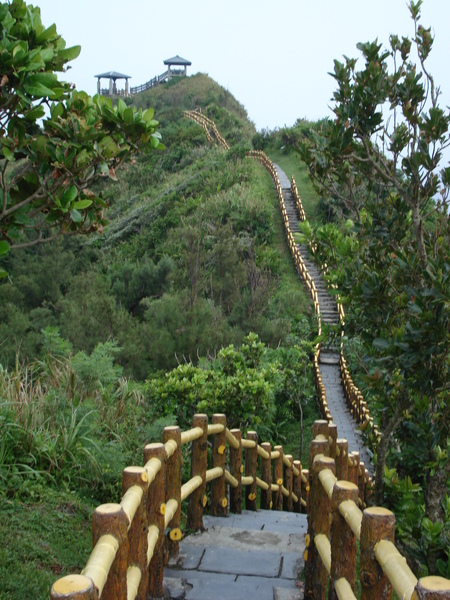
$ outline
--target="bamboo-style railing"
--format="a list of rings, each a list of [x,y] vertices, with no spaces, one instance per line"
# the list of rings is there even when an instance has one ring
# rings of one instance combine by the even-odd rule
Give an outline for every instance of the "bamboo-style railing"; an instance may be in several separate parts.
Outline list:
[[[92,518],[93,550],[81,574],[63,577],[55,582],[51,591],[51,600],[91,600],[102,598],[109,600],[129,600],[163,597],[163,569],[169,558],[178,557],[181,534],[181,506],[184,501],[188,502],[186,527],[191,530],[203,529],[203,514],[208,503],[206,488],[210,484],[210,513],[214,516],[226,516],[229,504],[231,512],[241,513],[244,502],[247,510],[267,509],[301,512],[308,505],[308,472],[302,470],[301,462],[284,453],[281,444],[272,448],[269,442],[259,444],[257,433],[250,430],[244,439],[240,430],[227,428],[226,415],[214,414],[210,425],[205,414],[196,414],[193,419],[193,428],[183,432],[176,425],[164,428],[162,443],[151,443],[144,447],[144,467],[131,466],[123,470],[122,497],[118,504],[103,504],[96,509]],[[182,484],[182,448],[190,443],[190,479]]]
[[[328,588],[328,600],[355,600],[355,582],[357,559],[357,548],[359,543],[359,577],[361,585],[361,600],[392,599],[392,588],[401,600],[450,598],[450,580],[439,577],[424,577],[419,582],[394,544],[395,515],[385,508],[369,506],[371,495],[367,469],[359,459],[359,453],[349,453],[347,440],[337,438],[335,428],[325,420],[314,422],[309,458],[309,474],[310,492],[308,510],[308,530],[304,555],[305,563],[305,600],[325,600]]]
[[[209,142],[213,143],[217,142],[220,146],[226,150],[229,150],[229,145],[223,137],[219,132],[214,122],[201,112],[201,108],[196,110],[185,110],[184,115],[185,117],[194,121],[201,126],[205,130],[207,138]]]

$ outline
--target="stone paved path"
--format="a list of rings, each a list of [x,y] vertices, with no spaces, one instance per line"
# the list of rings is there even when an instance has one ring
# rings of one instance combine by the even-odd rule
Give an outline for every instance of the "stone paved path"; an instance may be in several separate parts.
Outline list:
[[[340,377],[339,360],[339,348],[331,343],[330,347],[321,350],[320,367],[323,383],[325,387],[328,406],[333,417],[333,422],[337,425],[338,437],[348,439],[349,451],[359,451],[361,460],[372,475],[373,467],[370,451],[363,445],[360,431],[357,424],[353,419],[347,406],[343,388]],[[332,324],[339,324],[339,316],[335,300],[329,293],[317,265],[311,260],[305,247],[299,244],[298,247],[307,268],[317,288],[322,322]],[[299,216],[291,190],[291,185],[289,179],[279,165],[275,165],[277,170],[281,185],[290,227],[293,233],[300,231],[298,226]]]
[[[305,546],[304,539],[307,529],[307,516],[302,514],[261,510],[257,512],[243,511],[243,515],[232,515],[222,518],[204,517],[205,532],[188,536],[180,544],[180,556],[178,562],[165,569],[164,580],[168,597],[179,600],[301,600],[304,594],[298,578],[304,566],[302,555]]]

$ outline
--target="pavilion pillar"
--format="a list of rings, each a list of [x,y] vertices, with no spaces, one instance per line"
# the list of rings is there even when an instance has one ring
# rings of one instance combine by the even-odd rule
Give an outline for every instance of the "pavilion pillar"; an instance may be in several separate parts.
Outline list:
[[[97,87],[97,92],[99,96],[101,93],[101,87],[100,78],[98,78]]]
[[[127,77],[126,82],[126,96],[129,96],[129,80]]]
[[[111,77],[109,81],[110,82],[109,85],[109,95],[112,96],[113,94],[113,80]]]

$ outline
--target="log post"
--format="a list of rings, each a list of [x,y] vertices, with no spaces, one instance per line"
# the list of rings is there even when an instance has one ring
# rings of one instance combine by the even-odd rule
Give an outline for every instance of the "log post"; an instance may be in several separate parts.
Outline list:
[[[179,553],[179,542],[181,538],[180,522],[181,516],[181,473],[182,465],[181,442],[181,429],[177,426],[169,426],[164,428],[163,433],[163,443],[173,440],[177,443],[177,448],[173,454],[167,459],[166,478],[166,494],[167,500],[172,499],[176,500],[178,504],[177,509],[172,519],[168,525],[170,531],[167,541],[168,554],[169,558],[177,558]]]
[[[366,508],[365,496],[366,476],[365,462],[360,462],[358,472],[358,481],[359,495],[361,503],[361,509]]]
[[[246,448],[245,467],[245,473],[247,477],[253,477],[253,483],[247,486],[245,492],[245,506],[247,510],[257,511],[256,493],[257,489],[256,483],[257,467],[257,450],[258,436],[255,431],[249,431],[247,434],[247,439],[255,442],[255,448]]]
[[[420,579],[414,591],[412,598],[414,600],[442,600],[450,598],[450,580],[437,576],[429,576]]]
[[[336,444],[336,477],[340,480],[348,480],[348,441],[342,438],[338,438]]]
[[[142,467],[135,467],[131,466],[124,469],[122,477],[122,497],[132,486],[137,486],[142,489],[142,499],[133,519],[128,531],[129,551],[128,563],[138,566],[141,572],[141,578],[137,595],[137,600],[146,600],[148,587],[148,575],[147,562],[148,540],[147,505],[148,477],[147,471]]]
[[[310,488],[309,469],[303,469],[302,472],[307,482],[306,484],[302,485],[302,497],[306,504],[306,508],[304,510],[302,507],[302,512],[309,512],[309,500]]]
[[[98,595],[94,587],[93,581],[89,578],[82,575],[68,575],[57,580],[52,586],[50,596],[52,600],[98,600]]]
[[[212,468],[219,467],[223,469],[223,475],[211,482],[211,515],[218,517],[227,515],[227,500],[225,488],[225,462],[226,456],[225,452],[226,448],[226,416],[223,414],[214,414],[212,420],[212,424],[220,424],[224,425],[224,431],[214,435],[212,443]]]
[[[333,423],[329,423],[328,427],[329,439],[330,448],[329,452],[329,456],[334,459],[336,458],[337,438],[337,425]]]
[[[299,474],[294,476],[293,483],[293,492],[297,497],[299,501],[293,503],[293,510],[297,513],[301,513],[302,483],[301,477],[302,469],[301,460],[295,460],[293,464],[296,469],[298,470]]]
[[[356,485],[358,485],[359,465],[359,452],[350,452],[348,456],[348,481],[350,481]]]
[[[196,414],[193,418],[193,428],[199,427],[203,429],[203,433],[201,437],[192,442],[191,453],[191,478],[199,475],[204,483],[190,495],[189,500],[187,522],[187,528],[194,530],[204,530],[203,517],[204,507],[206,503],[206,484],[207,454],[207,434],[208,418],[206,414]]]
[[[165,529],[165,505],[166,495],[165,491],[166,471],[166,455],[163,443],[152,443],[144,447],[144,462],[146,466],[153,457],[161,462],[161,468],[155,476],[148,489],[147,510],[147,520],[149,527],[155,525],[158,530],[158,538],[155,547],[148,563],[148,590],[150,598],[163,598],[163,575],[165,559],[164,553],[165,553],[164,535]]]
[[[269,486],[267,490],[261,489],[261,501],[260,503],[261,509],[268,510],[272,509],[272,492],[271,488],[272,478],[271,460],[270,456],[271,454],[271,445],[268,441],[260,444],[264,451],[268,453],[269,457],[268,459],[260,458],[261,472],[261,479]]]
[[[392,597],[392,587],[387,577],[376,559],[374,552],[375,545],[381,540],[385,539],[394,543],[395,531],[395,515],[387,509],[380,507],[373,507],[364,510],[361,525],[360,548],[360,569],[361,591],[361,600],[390,600]]]
[[[275,484],[279,486],[279,489],[274,493],[273,498],[273,509],[279,511],[282,509],[282,491],[281,487],[283,483],[283,448],[280,444],[274,447],[274,451],[279,453],[278,458],[275,458],[273,462],[273,479]]]
[[[317,420],[313,423],[312,428],[313,439],[314,437],[315,439],[318,435],[322,435],[325,436],[328,440],[329,434],[329,425],[327,420],[321,419],[322,420]]]
[[[239,446],[236,450],[230,446],[230,473],[238,482],[238,488],[230,488],[230,511],[237,514],[242,514],[242,468],[243,470],[242,461],[242,448],[241,444],[242,434],[239,429],[232,429],[231,432],[238,441],[239,442]]]
[[[293,500],[292,496],[293,486],[293,472],[292,467],[293,463],[293,459],[292,455],[286,455],[286,458],[290,461],[290,466],[283,464],[283,475],[284,485],[288,492],[289,492],[289,496],[283,496],[283,511],[293,512]]]
[[[93,548],[95,546],[102,535],[109,534],[116,538],[118,542],[118,549],[115,557],[110,569],[104,586],[102,591],[103,597],[113,600],[121,600],[127,596],[127,587],[128,547],[128,519],[123,509],[120,504],[114,504],[110,503],[101,505],[95,509],[92,518],[92,530]]]
[[[339,504],[346,500],[352,500],[357,504],[358,494],[358,488],[352,482],[342,481],[337,481],[333,489],[333,493],[331,501],[331,508],[332,518],[330,535],[331,553],[331,564],[329,593],[328,600],[337,600],[338,596],[334,587],[334,583],[339,579],[345,577],[354,592],[355,588],[356,550],[356,537],[342,516],[339,510]]]
[[[330,528],[330,501],[320,481],[318,476],[321,470],[330,469],[334,474],[335,470],[335,465],[334,460],[329,457],[320,455],[314,461],[312,467],[311,487],[308,520],[308,530],[305,572],[305,599],[312,600],[325,600],[326,596],[327,582],[327,570],[321,559],[314,543],[314,539],[317,534],[324,534],[329,538]]]

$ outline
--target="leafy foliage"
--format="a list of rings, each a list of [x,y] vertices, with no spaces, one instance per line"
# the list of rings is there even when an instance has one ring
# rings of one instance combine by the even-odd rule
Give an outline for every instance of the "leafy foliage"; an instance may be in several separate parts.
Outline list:
[[[66,48],[64,40],[57,33],[55,25],[45,28],[41,22],[40,9],[29,6],[22,0],[0,4],[1,38],[0,69],[2,76],[0,84],[1,172],[2,205],[0,215],[0,255],[5,255],[10,249],[47,241],[57,233],[69,234],[102,231],[105,222],[103,212],[106,205],[103,199],[91,189],[92,184],[101,177],[115,178],[115,170],[142,148],[161,148],[160,137],[156,130],[158,124],[153,118],[153,110],[136,111],[120,100],[114,108],[111,99],[103,97],[90,97],[85,93],[72,90],[70,84],[60,81],[56,73],[63,71],[66,63],[78,56],[81,47]]]
[[[314,243],[318,262],[329,266],[328,280],[337,286],[346,308],[346,334],[356,335],[364,345],[362,365],[372,411],[377,414],[383,434],[377,449],[376,504],[383,501],[383,478],[386,459],[405,476],[419,482],[423,490],[426,515],[430,522],[442,522],[444,518],[443,500],[448,490],[449,461],[436,458],[448,442],[449,392],[450,271],[448,261],[450,242],[448,211],[449,184],[448,167],[441,169],[442,151],[450,145],[450,113],[440,108],[438,102],[439,92],[428,69],[427,61],[433,42],[430,30],[420,25],[420,1],[409,4],[415,30],[412,39],[391,36],[389,49],[385,50],[377,41],[358,45],[364,61],[363,69],[357,70],[357,59],[345,58],[344,62],[336,61],[333,76],[337,83],[334,111],[336,119],[325,124],[303,143],[301,152],[319,193],[331,202],[342,218],[334,223],[315,228],[305,225],[302,233]],[[414,47],[419,60],[414,62]],[[436,561],[429,568],[436,569]]]

